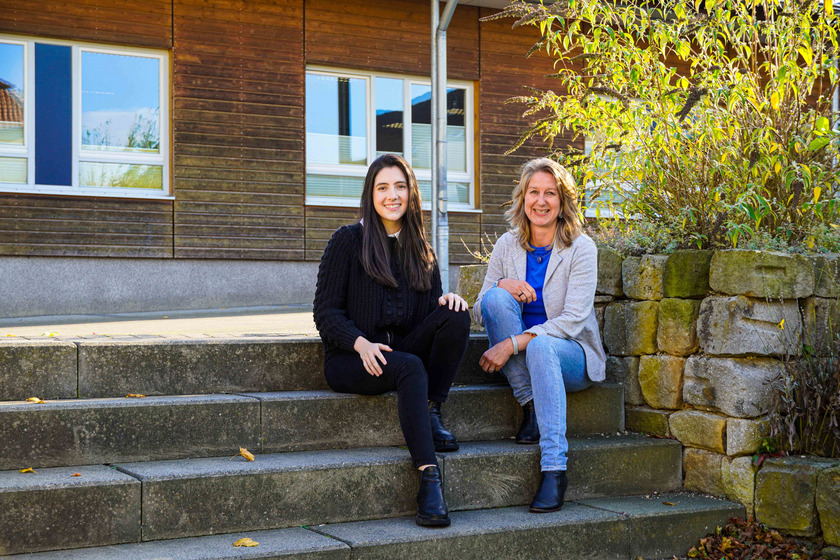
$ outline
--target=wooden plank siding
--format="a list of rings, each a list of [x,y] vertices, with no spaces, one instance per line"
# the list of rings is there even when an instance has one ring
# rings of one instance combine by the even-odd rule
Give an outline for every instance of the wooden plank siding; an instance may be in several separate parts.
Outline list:
[[[162,258],[172,257],[173,201],[77,197],[0,193],[0,255],[43,256],[151,257]],[[171,0],[123,0],[117,3],[112,0],[77,0],[58,2],[46,0],[0,0],[0,32],[49,39],[101,42],[113,45],[167,49],[172,47]]]
[[[254,2],[246,0],[174,0],[174,50],[173,107],[175,224],[174,241],[176,258],[226,258],[296,260],[304,259],[304,81],[303,58],[303,0],[279,0]]]
[[[306,64],[344,69],[354,69],[411,76],[429,76],[431,65],[431,23],[430,3],[425,0],[397,0],[375,3],[365,0],[349,0],[338,3],[331,0],[307,0],[305,4],[305,46]],[[479,58],[479,8],[463,5],[455,10],[447,35],[448,78],[476,82],[480,76]],[[358,209],[314,206],[307,206],[306,211],[306,260],[319,260],[330,235],[340,226],[358,220]],[[450,261],[455,264],[474,262],[463,247],[462,239],[472,246],[478,243],[481,214],[450,212]],[[427,231],[431,220],[426,212]]]

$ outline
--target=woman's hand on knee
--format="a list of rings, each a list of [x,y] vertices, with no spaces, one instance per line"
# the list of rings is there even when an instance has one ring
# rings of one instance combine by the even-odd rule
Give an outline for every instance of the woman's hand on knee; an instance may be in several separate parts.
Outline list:
[[[527,282],[523,280],[518,280],[509,278],[505,278],[498,281],[498,287],[502,288],[509,292],[517,301],[527,303],[536,301],[536,293],[533,287]]]
[[[469,306],[465,299],[457,294],[450,292],[440,297],[438,301],[441,306],[448,305],[449,309],[455,311],[468,310]]]
[[[512,343],[509,339],[505,339],[495,345],[485,352],[482,356],[479,363],[483,370],[489,372],[493,372],[500,371],[513,354],[513,350]]]
[[[384,351],[389,352],[393,351],[389,346],[384,344],[371,342],[359,335],[354,344],[354,348],[360,356],[366,371],[370,374],[379,377],[382,373],[382,369],[379,362],[383,365],[387,364],[387,361],[382,353]]]

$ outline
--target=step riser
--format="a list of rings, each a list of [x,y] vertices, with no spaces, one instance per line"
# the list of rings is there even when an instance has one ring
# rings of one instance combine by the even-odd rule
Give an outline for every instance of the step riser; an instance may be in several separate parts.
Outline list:
[[[24,400],[33,396],[39,396],[43,398],[75,398],[77,394],[77,346],[70,342],[51,341],[47,343],[28,342],[24,341],[11,343],[5,340],[0,346],[0,401],[15,400]]]
[[[4,442],[0,470],[75,465],[233,455],[243,446],[255,453],[404,445],[396,409],[396,395],[392,393],[375,397],[337,394],[331,391],[179,397],[149,397],[144,399],[74,400],[36,404],[10,402],[0,403],[0,441]],[[509,388],[494,386],[453,387],[443,411],[446,424],[463,441],[481,441],[514,437],[521,420],[521,409],[513,398]],[[623,427],[621,413],[622,390],[617,385],[595,387],[568,396],[569,435],[620,431]],[[600,409],[616,413],[593,414]]]
[[[3,451],[0,457],[0,470],[166,459],[176,457],[203,457],[234,454],[240,446],[256,450],[260,442],[260,403],[256,399],[232,396],[135,399],[103,403],[92,402],[87,406],[77,403],[0,405],[0,439],[3,443]]]
[[[48,550],[97,546],[140,541],[141,486],[139,481],[102,466],[79,468],[80,477],[72,477],[73,469],[63,469],[35,474],[15,473],[25,485],[17,488],[7,484],[0,484],[0,555]],[[43,483],[42,487],[32,487],[32,482]]]
[[[323,348],[319,338],[294,339],[253,337],[232,339],[111,341],[81,341],[74,343],[52,340],[48,342],[1,342],[0,347],[0,400],[22,400],[34,396],[49,399],[119,397],[132,393],[151,395],[184,395],[222,393],[319,390],[328,388],[323,375]],[[472,337],[455,384],[503,383],[505,379],[499,374],[489,374],[478,368],[478,362],[487,345],[486,338]]]
[[[121,471],[139,478],[143,484],[143,540],[153,540],[344,521],[408,515],[414,513],[418,477],[403,450],[371,450],[371,461],[364,464],[348,465],[336,460],[316,469],[308,469],[303,465],[289,465],[281,455],[273,465],[262,466],[258,463],[244,466],[257,471],[234,474],[168,480],[166,475],[149,475],[145,465],[139,464],[117,466]]]
[[[414,513],[418,478],[408,459],[408,452],[396,449],[362,450],[370,458],[365,464],[349,465],[343,452],[320,452],[328,461],[315,467],[288,463],[310,456],[291,454],[262,456],[253,464],[210,459],[196,462],[201,472],[181,471],[175,479],[166,465],[131,464],[116,466],[122,471],[143,481],[143,540],[194,536],[251,529],[263,529],[408,515]],[[453,454],[440,456],[449,506],[452,510],[525,504],[531,499],[538,476],[537,451],[510,443],[464,444],[464,455]],[[606,449],[584,445],[578,450],[576,444],[570,453],[570,468],[599,460],[600,471],[576,469],[569,498],[599,496],[618,486],[625,493],[671,490],[679,486],[680,453],[673,442],[654,442],[637,449],[629,446]],[[619,468],[636,468],[639,456],[642,462],[661,463],[663,470],[672,469],[663,481],[643,472],[618,472]],[[505,492],[499,492],[499,482],[504,478]]]
[[[569,483],[566,500],[575,500],[605,496],[638,494],[671,491],[681,488],[681,445],[640,445],[632,449],[618,449],[588,444],[584,441],[576,441],[568,454],[567,474]],[[445,461],[445,488],[448,506],[452,511],[502,507],[529,504],[539,485],[540,457],[538,446],[532,446],[525,452],[520,451],[512,452],[509,446],[493,443],[470,445],[464,454],[448,456]]]

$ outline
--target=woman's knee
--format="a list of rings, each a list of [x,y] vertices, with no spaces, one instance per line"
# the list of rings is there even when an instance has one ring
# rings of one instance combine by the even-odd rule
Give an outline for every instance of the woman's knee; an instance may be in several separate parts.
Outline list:
[[[394,360],[394,375],[397,388],[404,385],[427,384],[427,374],[422,360],[414,354],[403,352],[398,353],[385,353],[386,360]]]
[[[484,295],[481,302],[482,315],[497,314],[502,313],[508,310],[518,310],[519,306],[515,299],[506,289],[495,287],[488,290]]]
[[[452,324],[456,329],[468,332],[471,324],[471,318],[468,310],[464,309],[457,311],[451,309],[447,306],[441,306],[444,310],[447,322]]]

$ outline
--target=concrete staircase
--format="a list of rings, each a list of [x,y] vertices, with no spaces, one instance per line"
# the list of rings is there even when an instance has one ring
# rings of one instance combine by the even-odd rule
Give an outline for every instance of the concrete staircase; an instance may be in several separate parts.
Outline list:
[[[320,341],[312,338],[250,336],[225,339],[207,337],[186,339],[1,341],[0,350],[0,554],[35,559],[84,559],[389,558],[667,558],[684,553],[696,540],[744,510],[740,505],[681,492],[681,445],[676,441],[647,438],[624,432],[622,387],[606,384],[569,396],[569,503],[557,514],[531,515],[525,507],[537,487],[539,448],[512,443],[522,413],[500,378],[483,373],[476,365],[487,340],[476,336],[444,410],[445,421],[463,443],[459,452],[439,455],[453,526],[442,530],[422,529],[413,524],[417,478],[398,427],[395,394],[372,397],[335,394],[324,387]],[[255,548],[232,547],[243,536],[261,543]],[[255,462],[238,455],[241,446],[256,454]],[[23,401],[32,395],[47,399],[42,405]],[[125,398],[128,393],[148,395],[144,398]]]

